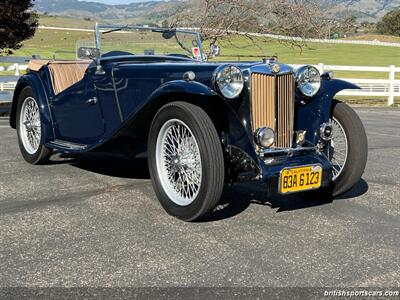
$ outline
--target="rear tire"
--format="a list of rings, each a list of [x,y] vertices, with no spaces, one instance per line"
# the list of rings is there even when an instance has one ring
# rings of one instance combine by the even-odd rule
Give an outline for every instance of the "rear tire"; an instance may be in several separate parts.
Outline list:
[[[39,104],[31,87],[28,86],[23,89],[19,98],[16,117],[16,126],[20,151],[24,159],[31,164],[43,164],[47,162],[53,152],[44,145],[43,126],[41,121]]]
[[[365,169],[368,155],[368,142],[364,127],[359,117],[352,108],[343,102],[335,101],[332,112],[332,122],[339,124],[339,128],[341,127],[345,134],[343,139],[346,141],[347,149],[347,154],[344,165],[342,167],[334,180],[333,196],[338,196],[346,192],[359,182]],[[331,144],[335,142],[335,131],[334,134]]]
[[[150,130],[148,140],[148,158],[150,174],[155,192],[163,208],[171,215],[185,221],[193,221],[202,217],[211,211],[219,201],[223,190],[225,169],[223,153],[220,140],[213,123],[205,111],[195,105],[183,102],[174,102],[166,105],[160,109],[154,118]]]

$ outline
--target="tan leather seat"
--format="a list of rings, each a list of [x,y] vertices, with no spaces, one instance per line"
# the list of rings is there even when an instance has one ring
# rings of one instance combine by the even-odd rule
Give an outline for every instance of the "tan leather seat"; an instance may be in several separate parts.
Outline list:
[[[43,66],[47,65],[50,73],[54,92],[56,95],[60,93],[76,83],[83,79],[85,73],[91,61],[55,61],[37,60],[33,60],[29,62],[28,68],[33,71],[39,71]]]

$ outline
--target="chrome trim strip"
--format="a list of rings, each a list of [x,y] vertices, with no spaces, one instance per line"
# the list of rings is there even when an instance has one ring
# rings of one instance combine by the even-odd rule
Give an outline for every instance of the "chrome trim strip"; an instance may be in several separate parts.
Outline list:
[[[63,148],[67,148],[73,150],[82,150],[88,148],[88,146],[86,145],[78,144],[70,142],[59,140],[54,140],[49,143]]]
[[[96,47],[100,52],[101,46],[101,39],[99,27],[99,24],[96,22],[94,29],[95,33],[95,39]]]
[[[306,147],[288,148],[275,148],[265,149],[260,153],[263,155],[282,153],[289,153],[287,154],[293,153],[305,151],[315,151],[319,148],[316,146],[309,146],[311,147]]]
[[[113,66],[111,72],[112,83],[113,85],[114,93],[117,106],[119,115],[122,123],[124,120],[120,103],[118,93],[116,86],[115,78],[114,73],[115,66]]]
[[[155,31],[159,32],[163,30],[172,30],[179,33],[187,34],[191,34],[195,35],[199,50],[201,51],[201,55],[200,60],[202,62],[207,62],[207,56],[203,48],[201,35],[199,32],[192,30],[180,28],[172,28],[152,27],[148,27],[133,25],[103,25],[96,23],[94,28],[95,34],[95,38],[96,46],[101,52],[101,35],[104,29],[125,29],[130,30],[128,29],[138,30]]]

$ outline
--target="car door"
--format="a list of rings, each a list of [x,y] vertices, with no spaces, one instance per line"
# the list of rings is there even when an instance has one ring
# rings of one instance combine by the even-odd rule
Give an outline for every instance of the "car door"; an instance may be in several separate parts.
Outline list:
[[[101,108],[94,83],[94,74],[89,67],[85,74],[83,79],[59,94],[51,101],[52,110],[54,118],[56,138],[59,140],[85,144],[89,144],[103,135],[105,130],[105,126],[102,113]]]

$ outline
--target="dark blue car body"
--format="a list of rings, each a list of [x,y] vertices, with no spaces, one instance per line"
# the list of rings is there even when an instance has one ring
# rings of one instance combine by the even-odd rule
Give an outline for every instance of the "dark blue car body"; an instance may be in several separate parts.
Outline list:
[[[322,186],[327,186],[331,180],[331,164],[325,155],[315,150],[301,151],[289,151],[273,164],[268,164],[258,155],[251,124],[250,94],[251,74],[255,72],[275,76],[294,72],[290,66],[281,65],[279,74],[273,73],[269,65],[264,62],[244,63],[212,63],[177,57],[165,56],[127,56],[102,57],[101,62],[103,73],[97,74],[97,67],[94,62],[90,64],[83,79],[57,95],[53,92],[49,71],[46,67],[37,72],[30,71],[19,80],[14,97],[10,121],[12,127],[16,128],[16,113],[19,94],[25,86],[32,86],[39,103],[46,146],[61,153],[79,153],[91,151],[107,151],[126,153],[134,155],[146,151],[147,136],[152,119],[158,110],[169,101],[186,101],[200,106],[207,112],[214,123],[220,136],[232,177],[259,180],[263,183],[272,182],[277,179],[283,168],[314,164],[320,164],[324,171]],[[323,76],[320,90],[316,96],[304,102],[303,96],[296,92],[294,130],[307,130],[306,141],[315,146],[319,138],[317,133],[321,125],[330,120],[332,103],[335,95],[343,89],[357,89],[353,84]],[[217,68],[226,64],[233,64],[242,70],[246,83],[246,87],[239,98],[231,100],[224,98],[214,87],[213,76]],[[187,80],[184,75],[188,70],[195,74],[195,80]],[[91,98],[97,101],[88,102]]]

